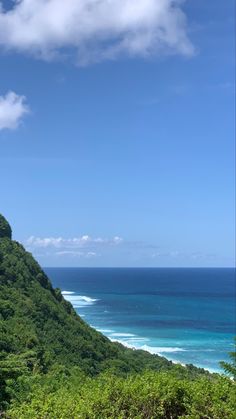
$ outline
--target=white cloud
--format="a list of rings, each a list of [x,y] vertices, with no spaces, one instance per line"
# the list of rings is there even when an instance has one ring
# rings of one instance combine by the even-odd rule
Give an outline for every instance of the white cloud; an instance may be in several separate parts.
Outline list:
[[[92,258],[97,256],[97,253],[95,252],[86,252],[76,251],[70,250],[72,251],[66,250],[64,251],[60,251],[56,252],[56,255],[59,256],[70,256],[75,258],[79,258],[83,257],[88,258]]]
[[[91,259],[100,256],[100,252],[106,252],[117,247],[123,243],[122,237],[116,236],[110,239],[98,237],[99,238],[93,238],[88,235],[82,235],[84,236],[71,238],[53,237],[43,238],[31,236],[25,242],[26,248],[36,256],[41,256],[39,257],[48,256],[64,257],[75,258],[80,258]]]
[[[30,248],[48,248],[63,249],[63,252],[69,252],[65,249],[79,249],[106,246],[113,246],[118,245],[124,241],[121,237],[117,236],[111,239],[103,238],[99,237],[97,238],[93,238],[87,235],[82,235],[84,236],[72,238],[52,237],[46,238],[42,238],[31,236],[26,241],[26,246]]]
[[[187,35],[187,28],[186,17],[181,7],[184,0],[48,0],[15,0],[12,10],[4,11],[0,0],[0,46],[6,50],[11,49],[35,54],[45,59],[52,59],[59,54],[68,54],[69,50],[74,52],[79,65],[106,59],[113,59],[122,54],[130,56],[147,56],[157,53],[180,53],[186,55],[191,55],[194,49]]]
[[[11,91],[4,96],[0,96],[0,130],[5,129],[16,129],[19,125],[24,115],[29,112],[29,108],[26,104],[26,97],[18,95]]]
[[[117,236],[116,235],[113,239],[114,244],[120,244],[123,240],[121,237]]]

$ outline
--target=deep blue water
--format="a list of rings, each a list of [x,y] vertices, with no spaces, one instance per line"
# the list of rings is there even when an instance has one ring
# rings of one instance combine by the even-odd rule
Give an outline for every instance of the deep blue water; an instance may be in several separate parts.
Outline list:
[[[71,301],[78,313],[91,325],[113,340],[118,340],[129,346],[142,348],[154,353],[160,354],[171,360],[183,363],[190,363],[215,371],[219,370],[219,360],[228,360],[227,353],[233,350],[233,338],[236,333],[235,328],[235,269],[170,269],[100,268],[96,269],[84,268],[45,268],[46,272],[52,281],[54,286],[61,288],[66,298]]]

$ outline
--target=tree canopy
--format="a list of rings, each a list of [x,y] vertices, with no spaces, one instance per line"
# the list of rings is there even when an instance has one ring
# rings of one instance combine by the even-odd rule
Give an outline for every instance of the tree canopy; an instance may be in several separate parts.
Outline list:
[[[3,215],[0,214],[0,238],[6,237],[10,239],[12,238],[12,232],[10,224],[8,222]]]

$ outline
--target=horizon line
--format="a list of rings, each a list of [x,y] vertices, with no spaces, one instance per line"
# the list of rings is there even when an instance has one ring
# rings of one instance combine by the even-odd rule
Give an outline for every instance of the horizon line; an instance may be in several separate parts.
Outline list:
[[[43,269],[51,269],[49,268],[56,269],[64,268],[69,269],[236,269],[236,266],[213,266],[207,267],[201,266],[203,267],[195,266],[182,266],[184,267],[176,266],[177,267],[159,266],[154,267],[146,266],[141,266],[137,267],[133,266],[113,266],[115,267],[109,266],[92,266],[94,267],[88,266],[43,266]]]

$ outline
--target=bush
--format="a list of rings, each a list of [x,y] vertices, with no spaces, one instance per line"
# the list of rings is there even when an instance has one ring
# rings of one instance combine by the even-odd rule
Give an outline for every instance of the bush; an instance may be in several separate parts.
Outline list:
[[[145,372],[141,374],[132,374],[126,378],[118,377],[109,373],[104,373],[95,378],[89,378],[78,369],[64,370],[59,367],[45,376],[37,377],[31,387],[31,393],[21,392],[24,396],[13,404],[7,413],[11,419],[29,419],[40,418],[49,419],[53,418],[62,419],[74,418],[89,419],[174,419],[180,418],[197,419],[207,418],[218,419],[235,419],[234,403],[235,399],[235,387],[233,382],[227,378],[217,377],[213,379],[205,378],[200,378],[196,380],[180,379],[172,372]]]

